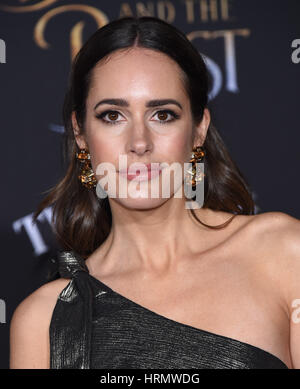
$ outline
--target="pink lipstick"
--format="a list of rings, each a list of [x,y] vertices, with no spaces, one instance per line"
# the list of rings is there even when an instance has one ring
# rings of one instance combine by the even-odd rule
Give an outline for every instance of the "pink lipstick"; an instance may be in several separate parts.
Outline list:
[[[139,166],[137,163],[133,164],[132,168],[125,169],[121,169],[119,172],[120,175],[128,179],[129,180],[146,181],[152,179],[156,177],[161,173],[162,169],[159,165],[161,164],[157,163],[142,164]]]

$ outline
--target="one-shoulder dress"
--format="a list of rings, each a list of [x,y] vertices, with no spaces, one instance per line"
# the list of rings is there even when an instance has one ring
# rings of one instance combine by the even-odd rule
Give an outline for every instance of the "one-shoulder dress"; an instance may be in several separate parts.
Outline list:
[[[287,365],[280,359],[274,355],[260,348],[241,341],[187,325],[165,317],[140,305],[118,293],[90,274],[83,258],[74,251],[59,251],[56,260],[59,277],[71,279],[69,283],[60,293],[53,311],[49,329],[50,343],[50,369],[170,369],[174,368],[195,369],[288,369]]]

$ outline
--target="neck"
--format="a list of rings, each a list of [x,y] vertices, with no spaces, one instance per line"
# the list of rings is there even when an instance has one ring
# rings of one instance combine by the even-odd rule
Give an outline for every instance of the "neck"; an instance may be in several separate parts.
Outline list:
[[[195,221],[189,210],[185,208],[185,199],[173,197],[161,205],[155,208],[138,210],[126,208],[121,204],[110,200],[112,215],[112,227],[109,235],[105,242],[96,250],[95,255],[104,259],[103,264],[108,272],[116,268],[120,271],[141,270],[146,272],[164,274],[176,269],[185,258],[190,257],[197,252],[204,252],[208,247],[216,244],[216,235],[220,236],[222,232],[208,228]],[[205,223],[215,225],[223,222],[228,218],[228,214],[224,219],[224,214],[217,214],[212,210],[201,208],[195,210],[196,215]]]

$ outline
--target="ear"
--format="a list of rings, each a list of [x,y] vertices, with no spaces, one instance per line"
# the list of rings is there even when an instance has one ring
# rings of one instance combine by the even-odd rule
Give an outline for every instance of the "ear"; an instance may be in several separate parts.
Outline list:
[[[75,111],[72,111],[72,125],[75,139],[77,144],[80,149],[86,148],[87,149],[88,147],[83,134],[80,134],[80,130],[77,121]]]
[[[210,122],[211,121],[210,112],[208,109],[209,108],[205,108],[203,113],[203,117],[200,123],[196,126],[195,130],[193,147],[199,146],[203,145],[204,142],[206,137]]]

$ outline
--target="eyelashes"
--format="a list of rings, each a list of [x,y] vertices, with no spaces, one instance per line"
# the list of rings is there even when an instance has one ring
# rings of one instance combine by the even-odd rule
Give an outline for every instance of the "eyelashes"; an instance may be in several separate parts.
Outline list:
[[[113,125],[115,125],[121,122],[122,121],[113,120],[109,120],[105,119],[105,116],[110,113],[121,115],[118,111],[112,110],[107,110],[95,116],[102,121],[106,124]],[[173,111],[169,109],[164,109],[166,110],[160,110],[155,113],[155,115],[159,113],[165,113],[171,115],[171,119],[167,120],[157,120],[158,123],[163,124],[169,123],[174,121],[180,118],[180,116],[176,113]]]

